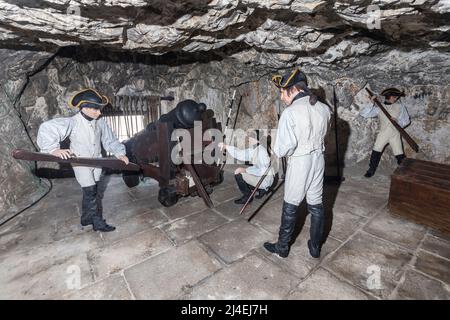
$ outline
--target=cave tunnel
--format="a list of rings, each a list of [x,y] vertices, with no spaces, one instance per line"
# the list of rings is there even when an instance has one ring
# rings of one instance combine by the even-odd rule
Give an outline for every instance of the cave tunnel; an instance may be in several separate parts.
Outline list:
[[[100,1],[54,1],[0,0],[0,299],[239,300],[420,299],[441,300],[450,299],[450,23],[449,1],[282,1],[278,0]],[[185,139],[172,140],[175,130],[196,130],[193,120],[218,131],[226,143],[212,154],[226,156],[212,163],[176,164],[171,157]],[[99,163],[95,167],[68,162],[91,157]],[[72,158],[63,163],[59,150],[71,150]],[[12,156],[18,150],[29,152],[33,160]],[[43,148],[50,138],[60,144],[57,148]],[[77,150],[98,145],[91,155]],[[99,119],[88,112],[102,110]],[[215,147],[218,139],[206,138]]]

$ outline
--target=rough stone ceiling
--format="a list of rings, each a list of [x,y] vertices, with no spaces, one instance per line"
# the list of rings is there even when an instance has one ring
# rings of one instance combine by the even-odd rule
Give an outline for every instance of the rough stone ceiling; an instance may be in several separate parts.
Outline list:
[[[82,45],[107,47],[115,50],[159,54],[171,52],[211,52],[236,58],[240,61],[277,67],[298,63],[330,64],[350,58],[386,51],[391,47],[420,49],[424,51],[448,51],[450,44],[450,0],[425,1],[421,0],[340,1],[290,0],[192,0],[179,1],[171,0],[158,1],[132,0],[46,0],[42,1],[28,0],[0,0],[0,45],[4,47],[28,47],[51,51],[64,46]]]

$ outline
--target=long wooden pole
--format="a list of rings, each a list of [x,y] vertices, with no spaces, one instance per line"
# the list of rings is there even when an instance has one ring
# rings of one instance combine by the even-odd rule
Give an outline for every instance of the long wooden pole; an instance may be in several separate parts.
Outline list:
[[[226,133],[228,129],[230,119],[233,106],[235,100],[236,88],[233,93],[231,101],[229,106],[228,111],[225,129],[223,133],[223,143],[225,144]],[[226,159],[224,159],[224,163],[221,166],[220,170],[223,170],[223,168],[226,162]],[[226,154],[225,150],[221,150],[219,151],[223,151],[223,156],[226,156]],[[219,166],[220,164],[221,158],[219,158],[218,163]]]
[[[339,153],[338,134],[338,122],[337,120],[338,116],[337,99],[335,87],[333,85],[333,93],[334,111],[334,115],[335,135],[336,155],[337,174],[337,178],[340,182],[341,178],[340,161]]]
[[[12,152],[12,157],[19,160],[38,161],[52,162],[65,163],[70,163],[89,166],[90,167],[102,167],[121,170],[132,171],[140,171],[141,167],[134,163],[125,164],[124,162],[118,159],[110,158],[91,158],[75,157],[67,159],[63,159],[59,157],[49,154],[45,153],[33,152],[26,150],[21,149],[17,149]]]

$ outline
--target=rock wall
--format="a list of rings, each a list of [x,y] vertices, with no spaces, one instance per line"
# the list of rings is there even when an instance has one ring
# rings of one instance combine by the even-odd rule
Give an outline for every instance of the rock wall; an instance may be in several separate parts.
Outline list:
[[[49,188],[33,175],[34,163],[22,161],[17,161],[10,156],[13,149],[20,148],[34,150],[34,146],[30,139],[26,125],[17,109],[18,102],[30,76],[41,68],[50,58],[51,54],[41,52],[23,51],[16,51],[0,49],[0,154],[0,162],[1,166],[0,177],[0,223],[4,222],[18,211],[38,200]]]

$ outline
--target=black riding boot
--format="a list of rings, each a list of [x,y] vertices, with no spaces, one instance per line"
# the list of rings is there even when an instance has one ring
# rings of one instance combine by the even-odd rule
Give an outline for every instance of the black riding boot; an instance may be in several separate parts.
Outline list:
[[[404,154],[399,154],[401,155],[397,155],[395,156],[397,160],[397,163],[399,166],[406,157]]]
[[[311,205],[308,204],[308,211],[311,215],[310,238],[308,242],[308,246],[309,250],[311,256],[315,258],[320,258],[320,252],[323,238],[324,220],[324,209],[323,204]]]
[[[379,164],[381,157],[382,153],[374,150],[372,150],[372,152],[369,163],[369,168],[365,174],[364,176],[368,178],[373,176]]]
[[[257,195],[255,197],[256,199],[260,199],[264,197],[264,195],[266,195],[268,193],[267,190],[263,189],[258,189]]]
[[[92,218],[96,213],[96,185],[92,185],[94,186],[84,187],[82,189],[83,195],[82,202],[82,206],[81,225],[84,226],[91,225],[93,222]]]
[[[101,201],[97,194],[97,184],[92,186],[82,188],[83,190],[83,197],[82,210],[81,225],[86,226],[92,224],[94,231],[109,232],[115,230],[115,227],[108,225],[102,217],[102,212]]]
[[[245,204],[250,196],[252,191],[252,190],[249,185],[245,182],[242,176],[242,174],[237,174],[236,176],[235,174],[235,179],[239,188],[243,195],[241,198],[235,200],[234,203],[239,204]],[[251,202],[253,199],[250,201]]]
[[[116,227],[107,224],[105,220],[104,218],[103,220],[103,207],[102,203],[103,195],[102,190],[101,192],[100,182],[96,182],[97,188],[97,193],[96,197],[97,203],[97,214],[94,218],[94,230],[97,231],[107,232],[114,231]]]
[[[280,225],[278,242],[274,243],[270,243],[268,242],[264,243],[264,248],[270,252],[275,253],[284,258],[288,256],[291,239],[295,228],[296,223],[297,213],[298,206],[288,203],[284,201],[283,206],[281,220],[281,225]]]
[[[103,195],[101,191],[100,181],[96,181],[97,192],[96,195],[97,211],[97,215],[103,218],[103,208],[102,203]]]

